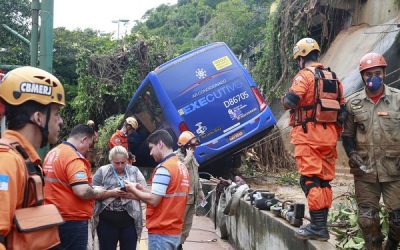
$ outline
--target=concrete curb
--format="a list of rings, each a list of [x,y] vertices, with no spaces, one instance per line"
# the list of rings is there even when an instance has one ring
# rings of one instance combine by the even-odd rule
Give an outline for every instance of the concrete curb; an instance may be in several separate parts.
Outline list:
[[[298,228],[292,226],[283,219],[275,217],[271,212],[260,210],[254,207],[247,201],[240,199],[235,215],[231,216],[225,216],[227,229],[229,234],[229,242],[238,250],[246,250],[250,249],[265,250],[271,249],[272,250],[288,249],[305,250],[316,250],[320,249],[329,250],[333,250],[337,248],[329,242],[309,240],[300,240],[295,237],[295,233]],[[206,191],[212,190],[215,186],[213,185],[203,184],[203,189]],[[209,201],[213,208],[215,201],[215,192]],[[210,216],[213,221],[214,219],[214,209],[212,209]]]

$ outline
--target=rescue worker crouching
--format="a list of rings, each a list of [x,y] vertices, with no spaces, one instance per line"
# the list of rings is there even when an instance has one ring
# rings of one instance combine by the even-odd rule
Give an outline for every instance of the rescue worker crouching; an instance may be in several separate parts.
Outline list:
[[[300,184],[306,196],[311,219],[311,223],[301,228],[296,233],[296,237],[302,239],[328,240],[327,220],[328,212],[332,202],[332,192],[330,184],[335,175],[335,161],[337,157],[336,144],[341,131],[341,127],[346,115],[344,103],[343,88],[335,73],[326,68],[322,64],[317,62],[320,51],[319,46],[313,38],[302,38],[295,46],[293,50],[294,59],[296,60],[300,70],[294,78],[288,92],[280,99],[285,109],[290,109],[290,124],[293,128],[291,132],[291,143],[295,145],[295,152],[296,164],[301,175]]]
[[[379,202],[381,195],[389,214],[389,226],[388,239],[384,249],[389,250],[398,248],[400,237],[400,170],[399,166],[400,158],[400,90],[384,85],[385,71],[387,64],[383,56],[377,53],[368,53],[361,58],[359,66],[360,74],[365,85],[364,89],[353,94],[349,97],[346,106],[349,115],[344,124],[343,145],[349,158],[350,171],[354,176],[356,201],[358,206],[358,222],[364,237],[366,249],[381,249],[384,237],[381,231],[379,213],[380,207]]]
[[[11,235],[15,229],[12,223],[16,209],[23,208],[24,191],[26,188],[28,176],[24,158],[27,158],[30,162],[34,164],[38,175],[43,176],[40,165],[41,161],[37,152],[40,147],[42,147],[48,143],[53,144],[57,142],[61,126],[63,121],[60,115],[60,110],[65,104],[64,88],[58,79],[51,74],[43,70],[32,67],[22,67],[10,71],[3,79],[0,85],[0,97],[6,107],[6,114],[8,128],[4,133],[0,150],[0,198],[1,202],[0,217],[0,249],[5,249],[7,236]],[[33,195],[29,197],[28,207],[32,207],[34,202]],[[5,139],[12,147],[7,146],[3,142]],[[29,194],[34,194],[31,189]]]

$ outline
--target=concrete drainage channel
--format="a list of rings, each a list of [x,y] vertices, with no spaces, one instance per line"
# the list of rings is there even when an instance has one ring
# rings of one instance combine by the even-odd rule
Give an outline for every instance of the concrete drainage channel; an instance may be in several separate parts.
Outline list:
[[[276,217],[269,211],[260,210],[252,206],[249,201],[245,201],[242,197],[240,200],[235,213],[231,216],[223,215],[224,217],[229,243],[233,245],[238,250],[247,250],[251,249],[260,250],[282,250],[287,249],[292,250],[317,250],[321,249],[326,250],[337,249],[330,242],[326,242],[309,240],[305,241],[296,239],[295,234],[297,228],[290,225],[284,220]],[[214,207],[215,199],[215,191],[213,193],[208,201],[211,208],[213,208],[209,214],[211,219],[215,221],[215,211]],[[207,192],[215,188],[215,184],[203,183],[203,190]]]

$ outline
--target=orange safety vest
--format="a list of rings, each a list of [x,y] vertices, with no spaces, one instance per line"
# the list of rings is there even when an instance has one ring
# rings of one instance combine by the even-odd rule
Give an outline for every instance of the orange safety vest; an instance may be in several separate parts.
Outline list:
[[[8,167],[12,171],[1,171],[3,175],[9,177],[5,182],[7,184],[2,186],[2,190],[6,190],[0,196],[1,200],[5,202],[2,209],[2,222],[0,219],[0,247],[7,245],[7,249],[48,249],[59,244],[59,239],[58,226],[62,220],[53,225],[54,221],[41,217],[35,217],[39,211],[45,210],[46,214],[49,210],[43,206],[44,197],[43,192],[43,173],[40,164],[40,159],[37,153],[33,147],[22,135],[15,131],[10,130],[6,130],[4,137],[0,139],[0,150],[3,163],[9,163]],[[33,217],[25,224],[24,216],[16,217],[18,211],[20,215],[24,213]],[[21,231],[17,229],[20,221],[22,221],[23,227],[30,227],[30,231]],[[35,206],[37,209],[30,211],[26,210]],[[7,189],[10,184],[10,190]],[[45,224],[48,222],[52,224]]]
[[[166,168],[170,174],[170,182],[166,191],[166,195],[162,199],[158,206],[154,207],[150,205],[147,205],[146,216],[146,226],[150,234],[177,235],[181,234],[183,224],[183,220],[189,189],[189,175],[187,169],[181,161],[180,163],[178,156],[174,155],[158,165],[154,170],[150,180],[153,180],[156,170],[161,166]]]
[[[305,133],[307,132],[306,124],[309,122],[322,123],[324,124],[329,123],[334,123],[337,121],[338,113],[340,109],[340,101],[342,97],[341,94],[340,81],[337,79],[336,74],[328,69],[317,67],[308,67],[304,69],[313,73],[315,81],[314,82],[314,98],[304,102],[294,109],[290,109],[290,120],[289,125],[294,127],[297,126],[302,126]]]
[[[70,145],[63,143],[53,149],[47,154],[43,164],[43,168],[45,175],[45,184],[44,188],[45,196],[45,204],[54,204],[59,210],[63,218],[68,221],[75,220],[89,220],[93,214],[94,201],[90,200],[83,200],[75,195],[68,181],[68,178],[66,172],[66,168],[68,164],[77,159],[82,160],[88,170],[86,172],[89,184],[92,182],[91,169],[90,163],[75,149]]]

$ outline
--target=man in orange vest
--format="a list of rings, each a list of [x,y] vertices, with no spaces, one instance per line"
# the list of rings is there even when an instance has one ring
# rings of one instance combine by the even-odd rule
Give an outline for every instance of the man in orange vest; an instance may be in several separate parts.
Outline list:
[[[94,137],[94,130],[87,125],[79,124],[72,129],[67,140],[53,149],[47,154],[43,164],[43,168],[45,175],[45,186],[44,188],[46,204],[54,204],[59,210],[63,218],[66,222],[59,227],[60,238],[61,242],[59,249],[86,250],[88,238],[88,220],[93,216],[94,199],[104,199],[110,197],[118,196],[118,190],[112,190],[94,189],[91,187],[92,181],[91,167],[89,162],[85,159],[84,155],[89,149]]]
[[[346,117],[343,92],[343,87],[335,74],[321,64],[317,62],[320,51],[319,47],[315,40],[310,38],[304,38],[297,42],[293,51],[294,58],[301,69],[295,77],[289,90],[281,99],[284,109],[290,109],[290,125],[294,127],[291,132],[291,143],[295,145],[295,157],[297,166],[301,175],[300,184],[306,196],[311,219],[311,223],[299,229],[295,236],[301,239],[329,240],[329,233],[326,226],[328,213],[332,200],[332,191],[329,183],[335,176],[335,161],[337,157],[336,145],[341,129],[341,125]]]
[[[109,141],[109,149],[111,149],[116,146],[119,145],[125,147],[129,152],[128,145],[128,135],[132,134],[138,127],[138,123],[136,119],[133,117],[127,117],[125,121],[123,126],[121,130],[117,130],[111,137]]]
[[[27,183],[28,178],[25,158],[34,164],[38,175],[42,175],[40,158],[37,152],[39,148],[49,143],[56,143],[58,139],[60,128],[63,122],[60,113],[61,107],[65,105],[65,101],[64,88],[58,79],[51,74],[43,70],[32,67],[22,67],[10,71],[3,79],[0,85],[0,98],[5,106],[5,114],[8,121],[8,129],[5,131],[1,140],[0,151],[0,236],[0,249],[3,250],[7,245],[7,237],[11,235],[15,232],[16,228],[13,222],[15,211],[23,207],[24,191],[28,190]],[[33,202],[33,196],[30,196],[28,207],[31,207]],[[32,194],[35,190],[28,191]]]
[[[173,139],[167,131],[163,130],[159,130],[152,133],[147,139],[149,144],[150,154],[159,165],[155,169],[150,180],[152,183],[151,190],[143,188],[140,184],[126,183],[127,191],[132,193],[147,204],[146,215],[146,226],[148,229],[148,243],[149,249],[167,249],[175,250],[180,243],[180,239],[183,225],[183,220],[189,189],[189,175],[187,169],[173,152]]]

